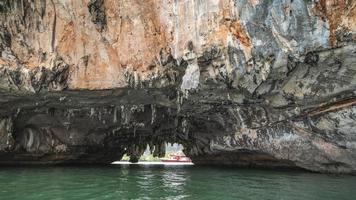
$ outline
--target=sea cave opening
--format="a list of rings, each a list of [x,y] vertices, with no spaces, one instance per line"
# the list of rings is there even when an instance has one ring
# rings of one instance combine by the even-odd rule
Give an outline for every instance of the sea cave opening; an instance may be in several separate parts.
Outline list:
[[[147,164],[168,163],[188,163],[192,164],[190,158],[185,155],[184,150],[184,145],[177,143],[165,142],[158,145],[151,145],[147,144],[146,148],[142,152],[142,148],[140,149],[136,146],[130,148],[123,156],[120,161],[114,162],[114,164],[122,162],[129,163],[143,163]]]

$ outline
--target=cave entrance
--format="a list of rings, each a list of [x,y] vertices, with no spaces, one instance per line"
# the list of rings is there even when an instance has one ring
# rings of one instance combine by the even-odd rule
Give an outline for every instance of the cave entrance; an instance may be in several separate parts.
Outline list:
[[[114,164],[128,164],[132,163],[143,164],[165,164],[169,165],[176,164],[192,164],[191,160],[184,154],[183,149],[184,149],[183,145],[176,143],[164,143],[164,145],[159,146],[161,147],[147,145],[146,149],[142,152],[138,152],[139,155],[130,153],[126,153],[120,161],[114,162]]]

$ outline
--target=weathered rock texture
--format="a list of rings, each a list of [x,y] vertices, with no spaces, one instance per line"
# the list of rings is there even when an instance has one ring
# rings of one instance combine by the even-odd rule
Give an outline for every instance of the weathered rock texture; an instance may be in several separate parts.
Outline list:
[[[356,1],[350,0],[133,0],[0,0],[0,164],[59,163],[109,163],[120,158],[126,152],[136,161],[148,144],[156,156],[164,154],[166,142],[177,142],[184,145],[186,153],[198,164],[220,164],[265,167],[295,167],[322,172],[356,173]]]

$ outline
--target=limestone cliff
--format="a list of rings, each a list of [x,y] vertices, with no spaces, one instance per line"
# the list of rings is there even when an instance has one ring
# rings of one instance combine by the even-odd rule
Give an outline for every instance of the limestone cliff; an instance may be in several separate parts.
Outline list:
[[[106,0],[0,0],[0,164],[101,163],[109,163],[120,158],[126,152],[136,161],[148,144],[156,156],[163,155],[166,142],[177,142],[184,145],[186,153],[198,164],[220,164],[257,167],[296,167],[321,172],[356,173],[356,2],[352,0]]]

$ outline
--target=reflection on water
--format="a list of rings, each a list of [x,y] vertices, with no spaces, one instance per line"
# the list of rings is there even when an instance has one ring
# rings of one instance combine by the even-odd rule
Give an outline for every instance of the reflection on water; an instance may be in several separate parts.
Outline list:
[[[193,166],[114,166],[101,168],[92,167],[80,168],[73,167],[51,168],[0,168],[0,199],[39,199],[54,199],[58,200],[65,199],[188,199],[269,199],[292,200],[303,199],[341,200],[356,199],[356,177],[350,176],[323,175],[297,171],[274,171],[252,170],[225,168],[204,168]]]

